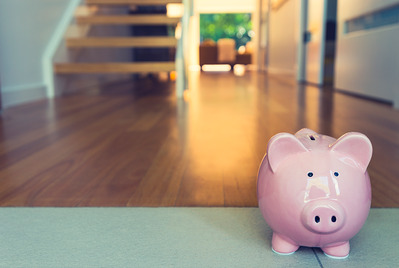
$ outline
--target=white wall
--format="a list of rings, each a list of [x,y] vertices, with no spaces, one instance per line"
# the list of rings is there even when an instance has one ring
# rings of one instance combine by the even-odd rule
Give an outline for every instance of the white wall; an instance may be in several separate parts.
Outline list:
[[[276,10],[277,9],[270,9],[269,21],[268,64],[268,71],[273,72],[295,74],[297,69],[297,49],[299,30],[299,21],[300,1],[294,0],[288,0]]]
[[[194,12],[197,13],[251,13],[255,11],[256,5],[256,0],[244,0],[246,1],[240,0],[194,0]]]
[[[46,48],[64,12],[72,0],[0,0],[0,70],[2,85],[2,95],[3,107],[5,107],[23,102],[46,97],[46,86],[43,78],[42,63],[42,59]]]
[[[344,34],[344,22],[349,19],[354,18],[391,5],[399,3],[399,0],[386,0],[382,1],[368,0],[353,0],[349,1],[338,1],[338,21],[337,44],[335,70],[335,87],[347,91],[359,94],[378,98],[394,102],[395,106],[399,108],[399,55],[398,51],[399,41],[399,24],[377,28],[365,31],[353,32],[348,34]]]

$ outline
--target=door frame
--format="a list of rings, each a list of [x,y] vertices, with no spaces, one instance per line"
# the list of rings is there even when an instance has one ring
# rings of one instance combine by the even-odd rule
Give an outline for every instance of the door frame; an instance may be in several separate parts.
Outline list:
[[[300,15],[299,32],[297,58],[298,67],[297,72],[297,81],[300,82],[305,82],[306,80],[306,58],[307,54],[306,43],[305,37],[307,29],[307,11],[308,1],[306,0],[301,0],[300,3]]]
[[[300,9],[300,22],[298,50],[298,55],[297,62],[298,60],[297,80],[301,82],[310,82],[307,79],[307,44],[309,39],[308,24],[308,0],[301,0]],[[320,86],[324,86],[324,68],[325,48],[326,42],[325,38],[326,34],[326,26],[328,7],[328,0],[320,0],[323,1],[323,9],[321,30],[320,34],[322,38],[320,42],[320,53],[319,70],[318,78],[316,84]]]

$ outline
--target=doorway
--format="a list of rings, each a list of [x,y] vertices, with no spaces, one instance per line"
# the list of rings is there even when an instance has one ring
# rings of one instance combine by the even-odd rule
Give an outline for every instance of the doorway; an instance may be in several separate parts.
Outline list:
[[[300,31],[302,34],[301,42],[298,47],[298,80],[320,86],[333,86],[335,56],[336,34],[336,26],[337,0],[301,0],[301,12]]]
[[[251,64],[251,60],[253,52],[253,44],[252,39],[255,34],[252,25],[251,13],[202,13],[199,15],[200,21],[200,31],[199,62],[200,66],[212,64],[227,64],[233,66],[236,64],[246,65]]]

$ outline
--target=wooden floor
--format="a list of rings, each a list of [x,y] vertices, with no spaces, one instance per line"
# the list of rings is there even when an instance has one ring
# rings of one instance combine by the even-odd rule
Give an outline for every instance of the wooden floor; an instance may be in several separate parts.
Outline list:
[[[364,132],[373,141],[374,153],[369,170],[372,182],[373,196],[372,207],[399,207],[399,112],[387,105],[309,86],[297,85],[292,78],[253,73],[248,73],[243,77],[236,77],[231,74],[195,73],[191,77],[190,90],[183,101],[175,98],[172,84],[149,81],[116,83],[98,88],[88,88],[77,94],[61,97],[51,101],[42,101],[7,109],[1,115],[0,152],[0,206],[257,206],[256,191],[257,170],[265,151],[268,138],[279,132],[295,132],[303,127],[336,137],[350,131]]]

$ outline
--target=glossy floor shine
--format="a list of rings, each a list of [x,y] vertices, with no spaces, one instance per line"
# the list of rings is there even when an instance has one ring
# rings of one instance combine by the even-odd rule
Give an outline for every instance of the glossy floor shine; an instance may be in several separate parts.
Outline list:
[[[257,170],[266,149],[268,138],[279,132],[295,132],[304,127],[336,137],[350,131],[358,131],[367,135],[373,143],[374,153],[369,169],[373,192],[372,207],[399,207],[399,112],[387,105],[309,86],[298,85],[289,77],[248,72],[241,78],[228,73],[191,73],[190,89],[182,101],[174,97],[173,85],[148,81],[134,82],[123,82],[83,89],[77,93],[61,97],[51,101],[42,101],[7,109],[1,115],[0,157],[0,206],[257,206],[256,191]]]

